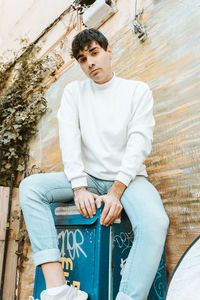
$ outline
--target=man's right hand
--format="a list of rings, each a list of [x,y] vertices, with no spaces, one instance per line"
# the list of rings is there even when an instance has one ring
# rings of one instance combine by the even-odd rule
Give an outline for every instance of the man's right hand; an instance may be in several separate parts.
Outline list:
[[[95,196],[99,196],[95,194],[85,189],[87,188],[80,188],[82,189],[75,190],[74,193],[74,198],[75,204],[80,214],[87,218],[92,218],[96,213]]]

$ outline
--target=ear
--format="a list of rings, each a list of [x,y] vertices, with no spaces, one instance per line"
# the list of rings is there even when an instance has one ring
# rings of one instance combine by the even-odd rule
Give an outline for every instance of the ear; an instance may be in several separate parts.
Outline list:
[[[109,54],[111,60],[112,57],[112,50],[109,44],[107,47],[107,51]]]

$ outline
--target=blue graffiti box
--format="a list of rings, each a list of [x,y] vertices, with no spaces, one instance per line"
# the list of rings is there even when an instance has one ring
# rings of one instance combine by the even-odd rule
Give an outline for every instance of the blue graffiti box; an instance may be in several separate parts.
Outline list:
[[[52,204],[51,207],[57,230],[58,245],[62,256],[62,265],[65,277],[75,287],[88,293],[90,300],[115,300],[119,287],[119,285],[123,271],[131,246],[134,241],[134,237],[129,220],[123,211],[121,219],[116,220],[114,224],[108,228],[100,224],[100,218],[101,210],[97,210],[96,215],[92,218],[86,218],[80,215],[74,203],[66,204],[61,203],[59,204]],[[164,300],[166,289],[166,278],[165,255],[163,254],[160,265],[147,300]],[[40,293],[46,288],[42,271],[39,266],[36,270],[34,289],[34,299],[40,299]]]

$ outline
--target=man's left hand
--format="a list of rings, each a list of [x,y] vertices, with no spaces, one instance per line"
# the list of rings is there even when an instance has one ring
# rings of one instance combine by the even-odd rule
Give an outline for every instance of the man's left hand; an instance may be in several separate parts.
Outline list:
[[[105,204],[102,213],[100,221],[102,225],[107,226],[108,226],[114,222],[120,215],[123,208],[121,203],[119,199],[114,195],[111,193],[104,195],[95,197],[97,208],[100,208],[101,206],[101,202],[104,202]]]

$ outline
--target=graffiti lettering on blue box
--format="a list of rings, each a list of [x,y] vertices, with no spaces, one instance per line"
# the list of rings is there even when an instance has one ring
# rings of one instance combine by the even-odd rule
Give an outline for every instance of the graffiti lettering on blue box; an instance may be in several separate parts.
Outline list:
[[[114,283],[115,287],[119,287],[121,277],[123,274],[126,262],[127,262],[129,252],[131,248],[134,241],[134,234],[132,230],[128,229],[128,225],[127,227],[127,231],[119,231],[117,227],[115,227],[115,234],[113,238],[114,250],[114,255],[113,259],[114,265],[114,271],[113,275],[114,279]],[[150,300],[154,299],[155,300],[163,300],[165,299],[166,287],[166,275],[165,256],[164,251],[163,253],[160,264],[148,297],[147,299]],[[114,299],[116,296],[116,291],[114,294]],[[118,275],[120,272],[120,278]]]
[[[71,258],[62,257],[62,266],[64,274],[65,277],[69,277],[69,272],[68,272],[69,270],[73,271],[73,260],[72,262]],[[80,289],[80,281],[74,281],[73,279],[72,285],[78,289]]]
[[[66,249],[71,259],[74,260],[77,254],[77,257],[80,257],[80,253],[82,253],[86,258],[87,256],[87,255],[83,249],[82,246],[84,243],[84,237],[80,229],[72,230],[65,229],[67,230],[63,230],[58,234],[57,239],[58,237],[58,244],[60,239],[61,239],[61,254],[64,258],[65,254],[65,246],[66,244]]]
[[[64,274],[67,280],[69,280],[71,284],[79,289],[81,284],[85,279],[85,277],[91,278],[94,271],[94,260],[95,242],[94,244],[96,234],[94,228],[90,227],[83,227],[79,226],[79,228],[75,227],[69,227],[66,229],[61,228],[57,228],[57,235],[58,245],[61,252],[62,260],[62,266]]]
[[[120,269],[121,267],[120,274],[122,277],[124,270],[127,259],[128,258],[124,259],[121,258]]]
[[[134,235],[133,231],[132,230],[128,232],[119,232],[119,234],[116,234],[113,239],[115,249],[116,247],[117,249],[115,250],[119,253],[119,257],[120,261],[118,259],[120,266],[117,266],[117,270],[120,271],[120,275],[122,276],[125,266],[127,259],[127,257],[133,243]]]
[[[117,242],[119,248],[122,249],[122,253],[126,250],[130,248],[131,248],[131,247],[133,243],[134,235],[133,231],[129,232],[120,232],[120,234],[114,236],[114,242]]]
[[[162,280],[163,272],[165,272],[165,267],[166,269],[165,263],[165,259],[166,258],[162,257],[157,273],[153,283],[153,287],[156,294],[159,300],[163,300],[165,299],[166,291],[166,285],[164,281]]]

